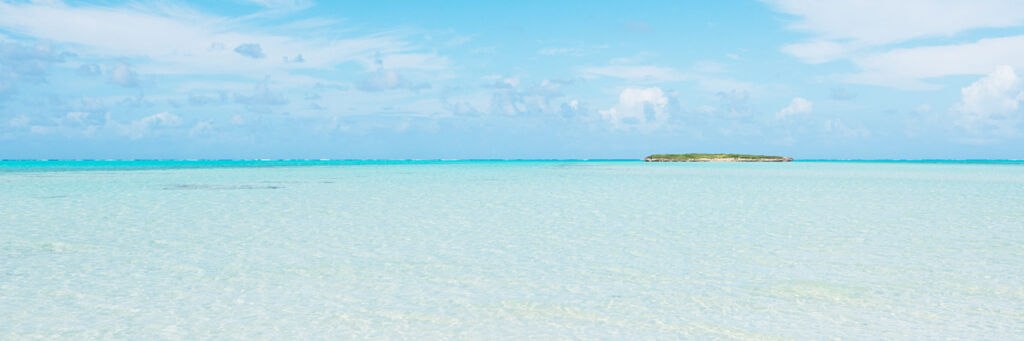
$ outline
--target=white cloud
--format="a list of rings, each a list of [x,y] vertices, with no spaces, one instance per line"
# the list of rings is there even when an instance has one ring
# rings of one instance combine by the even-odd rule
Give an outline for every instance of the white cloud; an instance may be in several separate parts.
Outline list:
[[[9,120],[9,125],[12,127],[22,127],[27,126],[30,121],[30,120],[27,116],[23,115],[19,115],[19,116],[13,118]]]
[[[649,31],[651,28],[648,23],[640,21],[626,21],[622,26],[624,30],[629,31],[638,32],[642,32]]]
[[[802,114],[808,114],[812,112],[813,108],[813,102],[800,97],[794,97],[788,105],[777,113],[776,116],[777,119],[781,119],[790,116]]]
[[[385,69],[383,60],[379,55],[375,57],[376,71],[367,77],[359,81],[356,85],[357,89],[369,92],[388,90],[405,89],[415,91],[426,89],[431,87],[430,83],[426,82],[416,82],[408,79],[394,70]]]
[[[257,83],[251,95],[236,93],[233,95],[235,102],[246,105],[247,108],[254,111],[265,112],[269,111],[271,107],[284,105],[289,102],[282,93],[276,90],[271,87],[271,79],[268,77],[262,81]]]
[[[115,84],[125,87],[137,87],[139,83],[138,75],[130,66],[122,62],[118,62],[112,69],[110,75],[110,81]]]
[[[697,112],[705,115],[709,115],[714,114],[717,110],[717,108],[713,106],[707,105],[702,105],[695,108],[696,113]]]
[[[721,78],[698,76],[694,78],[700,88],[711,93],[736,92],[741,92],[749,94],[759,94],[765,92],[767,86],[759,85],[754,83],[727,78]]]
[[[102,73],[102,69],[99,65],[92,63],[87,64],[83,64],[79,66],[78,70],[78,74],[88,77],[93,77],[98,76]]]
[[[877,0],[848,1],[844,0],[817,1],[795,0],[763,0],[779,11],[798,17],[788,26],[793,29],[811,33],[812,37],[805,41],[783,46],[782,51],[808,63],[821,63],[850,58],[862,71],[858,73],[840,76],[839,79],[848,82],[918,90],[937,89],[937,85],[926,82],[930,78],[954,75],[983,75],[999,64],[1024,67],[1024,36],[1017,36],[983,39],[970,43],[935,46],[913,46],[917,42],[927,38],[948,37],[977,29],[1015,27],[1024,26],[1024,2],[1016,0],[913,0],[899,1]],[[910,42],[913,47],[890,49],[893,44]]]
[[[589,67],[581,68],[580,72],[584,78],[608,77],[618,78],[637,83],[658,83],[688,81],[695,81],[700,88],[710,93],[729,92],[742,92],[751,93],[760,90],[758,85],[753,83],[729,78],[713,77],[703,74],[683,73],[673,68],[647,65],[609,65],[600,67]],[[712,62],[698,62],[694,67],[696,71],[710,73],[724,71],[724,65]]]
[[[1024,99],[1024,78],[1018,76],[1013,68],[1009,66],[1000,66],[996,70],[961,90],[962,96],[961,101],[954,106],[954,111],[960,115],[955,122],[969,131],[977,133],[986,133],[1003,136],[1016,135],[1018,125],[1024,117],[1021,113],[1020,104]]]
[[[949,0],[907,0],[903,1],[875,0],[850,1],[846,0],[764,0],[779,11],[799,17],[797,21],[791,23],[789,28],[813,33],[821,40],[844,41],[854,45],[883,45],[927,37],[950,36],[957,33],[973,29],[1017,26],[1024,24],[1024,2],[1013,0],[977,0],[971,1]]]
[[[147,125],[154,125],[158,126],[171,127],[179,125],[181,121],[180,117],[170,113],[166,112],[155,114],[144,118],[139,121]]]
[[[575,56],[581,56],[587,53],[583,49],[577,48],[545,48],[538,51],[538,54],[545,55],[552,55]]]
[[[609,121],[617,128],[628,128],[632,127],[647,128],[657,128],[664,124],[669,118],[670,114],[668,109],[669,99],[659,87],[640,88],[636,87],[625,88],[620,94],[617,105],[605,110],[599,110],[599,114],[605,119]]]
[[[88,118],[89,114],[88,112],[68,112],[66,115],[66,120],[71,122],[78,123],[82,123]]]
[[[787,45],[782,48],[783,52],[794,56],[800,59],[806,63],[815,64],[827,62],[842,58],[848,54],[853,48],[851,45],[830,41],[813,41]]]
[[[121,133],[133,139],[139,139],[147,135],[154,127],[174,127],[180,125],[181,121],[181,118],[173,114],[166,112],[163,112],[145,117],[125,125],[120,126]]]
[[[242,1],[258,5],[269,9],[276,10],[292,11],[307,8],[313,5],[313,2],[309,0],[242,0]]]
[[[45,82],[50,68],[64,62],[67,52],[60,51],[50,44],[44,43],[31,43],[9,42],[0,40],[0,100],[4,99],[15,90],[21,83],[40,83]]]
[[[57,2],[14,3],[0,2],[0,28],[27,36],[76,46],[76,52],[94,57],[135,58],[144,59],[147,63],[138,65],[140,71],[152,74],[165,74],[262,72],[271,67],[284,69],[332,67],[345,62],[356,62],[368,69],[373,69],[374,54],[380,53],[390,68],[409,68],[435,70],[447,68],[448,60],[431,52],[415,52],[420,48],[404,40],[399,31],[334,39],[310,39],[300,30],[293,35],[267,34],[267,27],[248,23],[245,18],[241,20],[202,14],[186,8],[149,6],[138,5],[124,8],[109,8],[93,6],[70,6]],[[271,58],[246,58],[222,47],[254,43],[259,42],[260,52],[279,51],[286,54],[276,55]],[[304,63],[286,63],[283,57],[297,54],[303,54]],[[279,1],[256,1],[271,6]]]
[[[379,57],[389,69],[407,69],[430,70],[443,70],[448,68],[449,64],[448,58],[431,53],[390,53]],[[375,65],[375,57],[376,53],[370,54],[368,49],[367,54],[352,59],[362,63],[368,69],[373,69]]]
[[[838,101],[844,101],[851,100],[856,98],[856,94],[851,92],[844,87],[834,87],[830,89],[830,99]]]
[[[870,131],[863,127],[851,127],[838,118],[827,120],[824,123],[824,131],[828,133],[832,136],[837,136],[849,138],[854,138],[867,137],[871,135]]]
[[[615,65],[628,64],[641,64],[646,62],[649,60],[659,56],[659,54],[652,51],[642,51],[630,56],[613,58],[609,60],[609,64]]]
[[[202,134],[212,132],[213,128],[211,121],[207,120],[205,121],[201,121],[196,123],[189,131],[189,136],[194,136]]]
[[[706,73],[720,73],[728,71],[728,69],[725,65],[715,61],[709,60],[701,60],[694,63],[693,70],[697,72]]]
[[[602,76],[620,78],[635,81],[648,82],[652,83],[678,81],[686,79],[688,77],[672,68],[644,65],[610,65],[601,67],[587,67],[580,70],[584,77],[591,77]]]
[[[510,87],[517,87],[520,83],[520,82],[519,78],[515,77],[507,77],[502,80],[501,84],[506,85]]]
[[[45,126],[33,125],[29,127],[29,131],[34,134],[44,135],[49,134],[54,132],[58,128],[51,126]]]
[[[378,91],[404,89],[414,91],[431,88],[431,84],[427,82],[418,82],[412,81],[392,70],[379,70],[356,83],[356,88],[363,91],[373,92]]]
[[[514,76],[488,75],[480,78],[489,82],[482,88],[483,92],[457,93],[447,93],[442,96],[441,109],[458,115],[488,113],[498,115],[531,115],[564,114],[564,102],[559,99],[566,95],[560,90],[565,86],[573,82],[569,80],[545,79],[539,82],[528,82]]]
[[[847,81],[866,84],[883,85],[912,89],[929,89],[937,87],[921,80],[924,79],[955,75],[981,75],[989,73],[997,65],[1008,65],[1024,69],[1024,35],[1007,37],[984,39],[971,43],[952,45],[895,49],[887,52],[869,55],[853,59],[854,63],[862,69],[861,73],[847,77]]]
[[[482,109],[488,107],[494,97],[492,92],[480,90],[470,93],[442,93],[441,101],[442,107],[449,111],[455,115],[474,115],[482,113]]]

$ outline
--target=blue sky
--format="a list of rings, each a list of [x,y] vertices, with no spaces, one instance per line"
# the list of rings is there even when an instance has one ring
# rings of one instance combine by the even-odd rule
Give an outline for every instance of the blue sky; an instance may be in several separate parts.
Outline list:
[[[1024,158],[1024,1],[838,1],[594,1],[444,2],[354,1],[319,3],[310,1],[243,0],[224,2],[96,2],[26,1],[0,2],[0,159],[51,158],[635,158],[656,152],[731,152],[781,154],[802,158]]]

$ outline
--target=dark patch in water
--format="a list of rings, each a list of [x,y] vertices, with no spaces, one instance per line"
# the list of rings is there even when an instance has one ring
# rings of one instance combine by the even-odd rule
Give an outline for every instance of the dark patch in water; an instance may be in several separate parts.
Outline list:
[[[268,189],[279,189],[284,188],[281,186],[264,186],[242,185],[210,185],[188,184],[177,184],[164,187],[163,190],[245,190]]]

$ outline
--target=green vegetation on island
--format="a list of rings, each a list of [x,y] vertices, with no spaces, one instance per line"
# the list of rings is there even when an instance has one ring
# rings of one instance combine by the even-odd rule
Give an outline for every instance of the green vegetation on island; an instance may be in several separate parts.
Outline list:
[[[645,157],[644,161],[651,162],[786,162],[794,160],[790,157],[758,155],[736,154],[711,154],[689,153],[687,154],[656,154]]]

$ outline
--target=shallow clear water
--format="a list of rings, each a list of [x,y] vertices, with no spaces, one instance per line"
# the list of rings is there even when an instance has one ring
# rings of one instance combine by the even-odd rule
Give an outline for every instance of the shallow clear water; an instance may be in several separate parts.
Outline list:
[[[1024,334],[1024,163],[856,163],[834,162],[756,163],[534,162],[205,162],[4,162],[0,162],[0,339],[427,339],[948,339],[1010,339]]]

